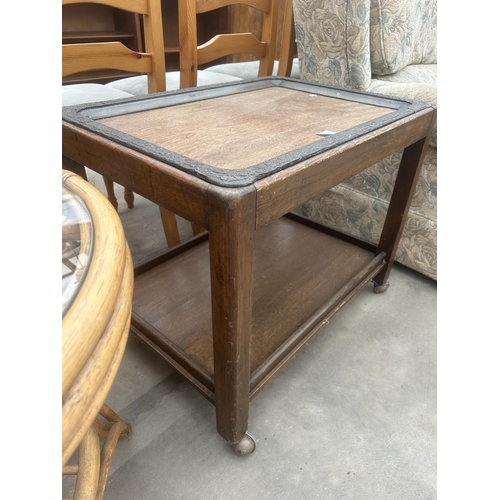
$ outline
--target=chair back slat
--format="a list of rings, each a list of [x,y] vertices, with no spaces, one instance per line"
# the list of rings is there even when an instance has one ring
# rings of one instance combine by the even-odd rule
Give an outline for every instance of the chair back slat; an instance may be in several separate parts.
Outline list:
[[[128,48],[119,42],[104,42],[100,43],[63,44],[62,48],[62,76],[68,76],[79,72],[100,69],[112,69],[132,72],[149,73],[153,72],[153,64],[151,54],[143,53],[138,59],[138,53]]]
[[[266,56],[267,44],[259,40],[251,33],[239,33],[237,34],[226,34],[216,35],[211,41],[199,46],[197,59],[199,65],[236,53],[245,53],[260,57]]]
[[[217,9],[218,8],[230,6],[235,5],[247,5],[261,11],[265,12],[269,12],[271,4],[273,0],[198,0],[196,3],[196,9],[197,13],[202,13]]]
[[[84,3],[105,5],[123,10],[130,12],[147,15],[150,11],[150,0],[109,0],[105,1],[97,0],[62,0],[62,5],[79,4]]]
[[[197,85],[198,66],[229,55],[240,54],[252,54],[260,59],[258,76],[272,76],[276,46],[276,35],[280,0],[179,0],[179,40],[180,62],[180,88],[192,87]],[[247,5],[261,11],[263,16],[262,27],[262,33],[260,41],[253,33],[221,33],[215,36],[204,44],[198,43],[197,34],[197,14],[234,5]]]
[[[62,5],[79,4],[98,4],[142,15],[144,35],[145,52],[134,51],[118,41],[92,43],[62,44],[62,77],[93,70],[115,70],[148,75],[148,93],[166,91],[164,46],[161,7],[161,0],[62,0]]]

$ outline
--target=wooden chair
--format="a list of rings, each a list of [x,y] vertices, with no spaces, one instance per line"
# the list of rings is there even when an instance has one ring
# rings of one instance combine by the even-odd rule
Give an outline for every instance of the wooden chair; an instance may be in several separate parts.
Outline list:
[[[213,0],[209,2],[205,0],[179,0],[179,39],[180,61],[180,84],[181,88],[193,87],[197,85],[198,66],[229,55],[246,53],[258,57],[260,61],[258,75],[259,77],[272,75],[273,70],[279,8],[280,0],[248,0],[243,3],[263,12],[262,35],[260,41],[253,33],[234,33],[217,35],[203,45],[198,45],[197,38],[197,15],[219,8],[242,3],[241,1],[229,0]]]
[[[144,52],[135,52],[120,42],[79,43],[62,45],[62,77],[92,70],[108,69],[119,70],[147,75],[148,93],[166,91],[164,47],[161,6],[161,0],[62,0],[62,5],[82,3],[96,3],[135,13],[142,17],[144,34]],[[78,104],[128,96],[129,94],[97,84],[77,84],[63,86],[63,103]],[[168,245],[173,246],[176,242],[177,235],[171,229],[175,215],[161,207],[160,211]],[[83,166],[79,165],[67,158],[63,158],[63,168],[76,172],[85,177]],[[117,203],[112,180],[104,178],[109,201],[117,208]],[[133,191],[125,188],[125,199],[129,208],[133,208]]]

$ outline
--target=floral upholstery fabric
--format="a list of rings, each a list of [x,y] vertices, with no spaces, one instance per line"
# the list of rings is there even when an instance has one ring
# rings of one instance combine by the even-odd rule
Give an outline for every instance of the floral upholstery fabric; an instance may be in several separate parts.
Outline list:
[[[436,105],[437,103],[437,85],[434,83],[400,82],[395,76],[397,75],[392,75],[393,79],[391,80],[381,79],[385,77],[379,77],[371,81],[371,83],[367,90],[375,93],[389,95],[395,97],[400,97],[426,101]],[[430,141],[431,146],[437,147],[437,125],[436,123]]]
[[[396,153],[373,166],[347,180],[342,184],[347,188],[366,195],[374,200],[389,203],[396,178],[401,157],[401,153]],[[425,162],[418,180],[417,185],[410,209],[414,214],[434,220],[437,218],[437,167],[436,148],[430,148],[428,151],[429,161]],[[364,235],[370,240],[372,239],[368,232]]]
[[[297,45],[301,79],[308,81],[360,89],[376,93],[437,103],[436,0],[293,0]],[[401,152],[385,159],[302,206],[304,215],[327,225],[374,243],[379,241],[401,157]],[[396,257],[397,261],[432,278],[437,280],[437,125],[432,134]]]
[[[370,54],[372,75],[386,75],[395,73],[409,65],[437,63],[437,46],[436,42],[437,26],[437,0],[371,0],[370,17]]]
[[[297,46],[302,80],[345,86],[358,89],[365,89],[369,84],[371,79],[370,66],[370,38],[369,21],[370,17],[369,0],[350,0],[346,1],[330,0],[293,0]]]
[[[437,64],[417,64],[415,65],[409,65],[396,73],[389,75],[378,75],[374,78],[377,80],[382,80],[387,82],[404,83],[433,84],[437,84]]]
[[[302,211],[305,216],[373,243],[377,243],[381,234],[401,158],[401,153],[396,153],[307,203],[302,206]],[[396,257],[397,261],[432,278],[437,280],[437,149],[430,147],[424,161]]]
[[[371,78],[397,73],[414,64],[411,77],[416,78],[416,72],[420,72],[420,82],[436,83],[427,80],[436,77],[437,51],[437,0],[293,0],[297,45],[300,65],[301,79],[365,90],[370,86]]]
[[[302,214],[321,223],[357,237],[376,243],[378,243],[389,204],[388,188],[392,188],[395,176],[392,172],[396,172],[399,166],[400,152],[375,165],[363,173],[356,176],[302,205]],[[424,163],[425,173],[420,177],[396,255],[397,261],[437,281],[437,218],[433,216],[437,210],[437,177],[436,148],[429,148],[429,152],[433,161]],[[381,179],[379,171],[383,169],[385,177]],[[385,193],[379,197],[377,193]]]
[[[380,237],[388,206],[388,202],[366,196],[341,184],[302,206],[302,211],[305,216],[354,236],[377,243]],[[437,220],[421,216],[410,210],[396,255],[396,260],[404,265],[428,276],[433,279],[437,280]]]

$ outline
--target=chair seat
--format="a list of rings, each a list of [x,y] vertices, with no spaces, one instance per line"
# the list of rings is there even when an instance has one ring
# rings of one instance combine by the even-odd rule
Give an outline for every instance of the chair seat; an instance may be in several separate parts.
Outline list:
[[[240,78],[245,80],[249,79],[258,78],[259,61],[248,61],[246,62],[226,63],[209,67],[202,72],[205,73],[213,73],[229,75]],[[293,61],[290,77],[299,79],[300,77],[299,63],[297,57]],[[279,62],[275,60],[273,72],[273,75],[277,75]]]
[[[142,95],[147,94],[147,75],[139,75],[118,80],[105,84],[106,88],[122,91],[134,95]],[[241,78],[234,76],[218,73],[210,73],[202,71],[198,71],[198,86],[208,85],[236,81],[240,81]],[[180,73],[176,71],[177,72],[166,72],[166,90],[176,90],[180,88]]]
[[[135,95],[144,95],[148,93],[147,84],[147,75],[139,75],[118,80],[105,84],[95,84],[89,83],[66,85],[62,86],[62,106],[82,104],[90,102],[97,102],[128,97]],[[228,63],[214,66],[198,71],[198,86],[208,85],[257,78],[259,66],[259,61],[247,61],[249,62]],[[166,72],[166,84],[167,90],[176,90],[180,88],[180,72]],[[290,77],[296,78],[300,76],[298,59],[294,59]],[[278,63],[276,60],[273,73],[277,75]]]
[[[106,101],[114,99],[129,97],[133,95],[127,92],[100,84],[86,83],[79,84],[63,85],[62,88],[62,106],[76,105],[94,102]]]

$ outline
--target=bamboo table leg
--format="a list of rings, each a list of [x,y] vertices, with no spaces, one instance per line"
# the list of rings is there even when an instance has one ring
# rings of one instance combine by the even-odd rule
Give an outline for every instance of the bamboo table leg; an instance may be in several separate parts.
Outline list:
[[[95,500],[97,495],[99,479],[100,465],[100,445],[98,433],[94,426],[91,426],[84,437],[78,448],[78,466],[74,467],[65,466],[63,469],[63,475],[76,474],[76,479],[75,488],[73,500]]]
[[[250,375],[250,342],[252,326],[252,286],[253,248],[255,229],[255,193],[253,189],[238,189],[238,194],[234,194],[228,189],[214,188],[209,197],[209,233],[214,361],[215,398],[217,429],[220,435],[231,444],[237,453],[245,455],[254,451],[255,443],[247,433],[248,427]]]
[[[75,493],[72,500],[102,500],[103,498],[112,459],[118,440],[128,437],[131,431],[131,425],[125,422],[107,405],[103,404],[99,413],[105,420],[97,418],[86,434],[79,447],[79,454],[78,465],[63,466],[63,475],[76,475]],[[100,439],[104,440],[102,449],[100,445]]]

